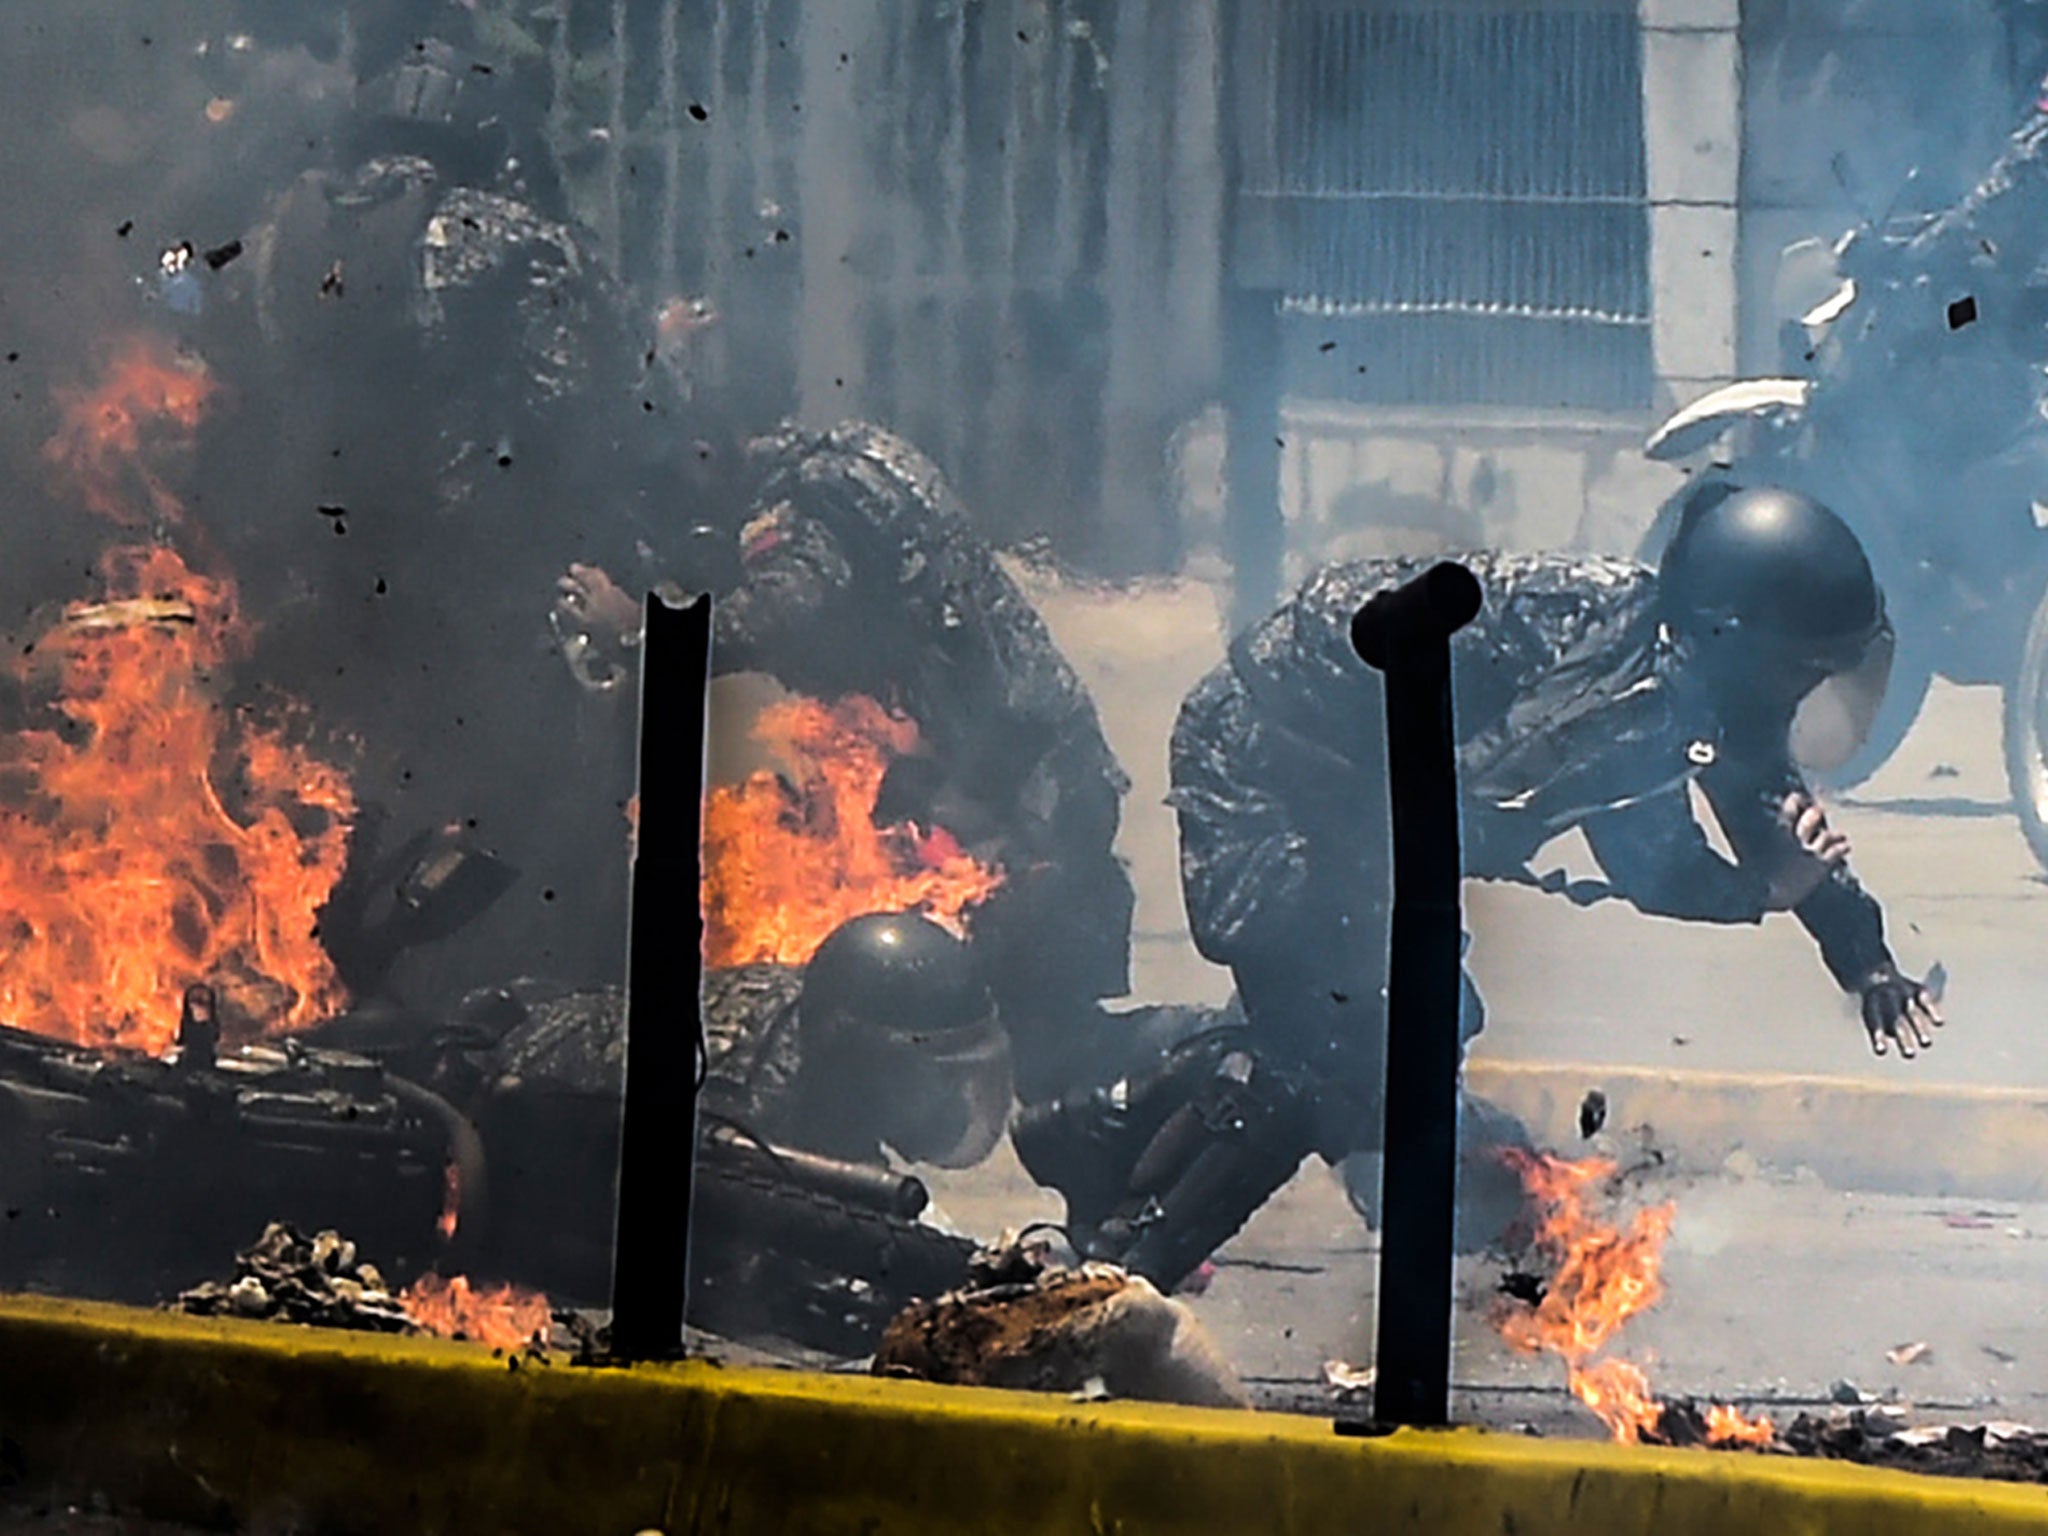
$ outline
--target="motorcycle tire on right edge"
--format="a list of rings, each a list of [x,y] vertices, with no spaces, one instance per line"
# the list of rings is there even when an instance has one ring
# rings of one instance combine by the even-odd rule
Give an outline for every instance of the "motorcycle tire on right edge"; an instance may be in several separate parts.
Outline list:
[[[2036,860],[2048,870],[2048,595],[2043,596],[2030,621],[2017,673],[2005,690],[2003,711],[2006,770],[2020,827]]]

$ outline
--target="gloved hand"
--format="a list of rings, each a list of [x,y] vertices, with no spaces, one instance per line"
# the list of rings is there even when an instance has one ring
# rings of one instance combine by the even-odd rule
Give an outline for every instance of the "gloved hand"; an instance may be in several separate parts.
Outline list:
[[[1929,1030],[1944,1025],[1933,994],[1922,983],[1904,975],[1888,963],[1867,976],[1860,988],[1861,1012],[1875,1055],[1886,1055],[1891,1041],[1897,1044],[1900,1056],[1909,1060],[1934,1042]]]

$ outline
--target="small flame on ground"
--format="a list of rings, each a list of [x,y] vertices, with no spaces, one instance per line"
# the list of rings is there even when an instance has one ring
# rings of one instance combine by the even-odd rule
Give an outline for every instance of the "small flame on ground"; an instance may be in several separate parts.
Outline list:
[[[443,1277],[429,1272],[401,1291],[398,1301],[416,1326],[437,1336],[469,1340],[496,1349],[518,1349],[534,1343],[544,1347],[550,1342],[552,1315],[547,1296],[508,1283],[474,1287],[466,1276]]]
[[[1709,1444],[1741,1444],[1761,1447],[1770,1445],[1775,1439],[1774,1425],[1767,1415],[1751,1419],[1730,1405],[1714,1404],[1708,1407],[1705,1414]]]
[[[889,764],[918,746],[917,725],[865,696],[853,695],[829,705],[801,698],[779,702],[760,713],[751,733],[787,764],[789,777],[759,771],[738,784],[713,787],[705,809],[705,959],[713,968],[758,963],[803,964],[839,924],[866,913],[917,910],[959,935],[967,912],[1001,886],[1003,875],[973,859],[944,827],[875,826],[871,816]]]
[[[305,1027],[343,1006],[346,994],[316,934],[316,915],[342,873],[355,800],[346,777],[291,740],[279,722],[223,707],[218,671],[251,649],[232,576],[198,571],[165,542],[118,545],[101,555],[102,597],[74,605],[9,668],[42,720],[0,738],[0,1022],[83,1044],[165,1051],[175,1039],[180,999],[191,984],[212,984],[233,1016],[270,1030]],[[202,367],[173,358],[161,342],[140,338],[120,348],[102,385],[64,398],[61,428],[45,447],[92,509],[127,524],[180,522],[183,513],[154,466],[160,449],[187,446],[212,391]]]
[[[444,1197],[442,1209],[436,1221],[436,1227],[443,1241],[452,1241],[459,1227],[462,1198],[462,1183],[459,1166],[452,1158],[444,1167]]]
[[[1661,1255],[1676,1213],[1670,1202],[1634,1213],[1625,1227],[1613,1224],[1589,1208],[1594,1187],[1615,1173],[1613,1162],[1595,1157],[1577,1162],[1511,1149],[1504,1154],[1541,1212],[1535,1243],[1558,1266],[1538,1304],[1513,1306],[1496,1321],[1506,1342],[1527,1353],[1549,1352],[1566,1362],[1568,1387],[1608,1428],[1614,1440],[1629,1444],[1656,1437],[1663,1411],[1643,1370],[1623,1358],[1597,1358],[1628,1320],[1662,1298]],[[1769,1418],[1748,1419],[1730,1405],[1712,1405],[1705,1411],[1709,1444],[1769,1444],[1775,1435]]]

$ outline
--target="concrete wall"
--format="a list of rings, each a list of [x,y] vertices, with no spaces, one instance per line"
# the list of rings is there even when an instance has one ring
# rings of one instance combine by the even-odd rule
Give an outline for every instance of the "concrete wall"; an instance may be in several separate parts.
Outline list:
[[[1491,547],[1530,551],[1564,548],[1629,553],[1679,477],[1641,458],[1639,423],[1513,413],[1464,413],[1452,420],[1422,412],[1362,415],[1294,401],[1283,417],[1282,496],[1290,509],[1297,572],[1322,559]]]
[[[1647,183],[1650,208],[1654,356],[1660,406],[1672,409],[1733,378],[1736,372],[1738,195],[1741,134],[1740,0],[1640,0]]]

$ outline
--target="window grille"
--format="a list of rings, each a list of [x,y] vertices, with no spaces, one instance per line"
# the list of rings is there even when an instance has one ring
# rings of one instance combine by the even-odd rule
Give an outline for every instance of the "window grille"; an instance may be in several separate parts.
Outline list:
[[[1385,4],[1300,0],[1283,8],[1273,66],[1272,148],[1263,179],[1245,193],[1276,204],[1291,386],[1296,392],[1377,402],[1631,409],[1648,404],[1651,387],[1650,296],[1639,28],[1633,9],[1510,4]]]

